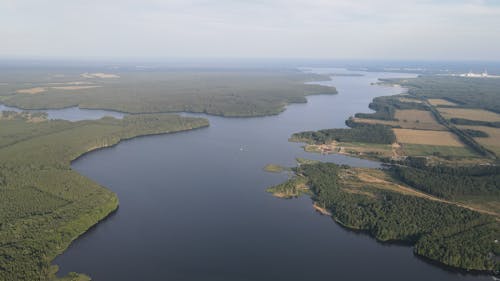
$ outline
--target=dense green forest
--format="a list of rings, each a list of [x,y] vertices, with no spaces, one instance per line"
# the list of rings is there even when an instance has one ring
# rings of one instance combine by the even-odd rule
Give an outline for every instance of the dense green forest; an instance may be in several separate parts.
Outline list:
[[[293,134],[290,140],[298,142],[305,142],[315,144],[324,144],[332,141],[345,142],[358,142],[380,144],[390,144],[394,142],[396,138],[391,128],[387,126],[378,124],[368,125],[358,125],[353,128],[327,129],[316,131],[307,131]]]
[[[318,205],[331,211],[334,219],[346,227],[354,229],[367,231],[378,239],[384,241],[405,241],[415,245],[415,253],[449,266],[470,270],[500,270],[500,263],[494,258],[500,254],[500,247],[495,241],[500,230],[500,224],[492,217],[450,204],[376,188],[371,188],[369,184],[365,184],[360,190],[347,192],[348,185],[343,178],[343,171],[351,168],[330,163],[302,164],[294,170],[298,177],[304,177],[313,194],[313,199]]]
[[[151,114],[127,116],[122,120],[107,118],[94,121],[86,121],[72,122],[60,120],[49,120],[32,122],[32,118],[28,115],[10,113],[11,119],[0,119],[0,280],[46,280],[53,278],[54,268],[50,266],[51,261],[69,246],[72,241],[117,208],[118,200],[115,194],[73,171],[70,166],[70,162],[84,153],[99,148],[114,145],[121,140],[143,135],[167,133],[208,126],[208,121],[200,118],[187,118],[166,114]],[[79,278],[84,276],[72,274]]]
[[[430,165],[425,157],[409,157],[402,161],[395,161],[391,169],[395,177],[405,183],[415,188],[442,198],[454,200],[466,196],[476,196],[497,197],[500,202],[500,166],[494,165],[464,165],[460,166],[440,165]]]
[[[398,84],[409,89],[407,93],[422,98],[442,98],[458,104],[462,107],[480,108],[500,113],[500,79],[489,78],[473,78],[444,76],[419,76],[418,78],[408,79],[381,79],[382,81],[390,83]]]
[[[63,108],[73,106],[96,109],[107,109],[131,113],[188,112],[205,113],[224,116],[259,116],[279,114],[288,103],[305,103],[307,95],[318,94],[336,94],[335,88],[304,83],[309,81],[330,80],[328,76],[304,73],[299,71],[279,69],[270,70],[260,69],[224,69],[208,71],[201,69],[179,69],[148,71],[129,71],[118,73],[119,78],[104,79],[92,78],[83,78],[79,75],[86,70],[65,70],[65,77],[48,76],[43,70],[32,73],[21,72],[18,76],[4,76],[6,85],[0,85],[0,102],[7,105],[27,109]],[[64,90],[50,86],[54,83],[68,83],[68,81],[87,83],[93,87],[74,90]],[[35,94],[25,94],[17,92],[27,88],[41,88],[45,90]]]

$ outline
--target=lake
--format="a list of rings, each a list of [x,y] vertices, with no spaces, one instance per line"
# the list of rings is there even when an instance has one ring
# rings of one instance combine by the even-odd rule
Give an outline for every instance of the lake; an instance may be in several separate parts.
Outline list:
[[[365,76],[336,76],[320,84],[336,86],[340,94],[311,96],[306,104],[292,104],[281,115],[255,118],[228,118],[200,115],[209,119],[211,127],[176,134],[142,137],[122,142],[116,146],[87,154],[72,163],[73,169],[117,193],[120,200],[119,210],[74,242],[68,250],[54,261],[60,268],[60,275],[72,271],[89,274],[95,281],[180,280],[308,280],[492,280],[487,276],[466,275],[433,265],[413,255],[412,248],[408,246],[380,243],[367,235],[343,229],[331,219],[314,211],[309,197],[290,200],[278,199],[265,192],[266,187],[286,181],[287,174],[274,174],[263,171],[265,165],[271,163],[294,167],[296,157],[300,157],[366,167],[378,167],[379,163],[336,155],[329,156],[305,153],[299,144],[287,142],[291,134],[299,131],[338,127],[345,127],[345,119],[357,112],[369,112],[368,104],[376,96],[396,94],[402,92],[402,88],[372,85],[378,78],[414,76],[409,74],[356,72]],[[319,73],[351,73],[340,69],[313,69]]]

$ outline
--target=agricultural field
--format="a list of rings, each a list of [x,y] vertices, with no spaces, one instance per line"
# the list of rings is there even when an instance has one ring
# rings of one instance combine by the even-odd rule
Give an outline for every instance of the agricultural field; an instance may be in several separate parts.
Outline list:
[[[395,113],[395,120],[384,120],[364,118],[353,118],[353,121],[358,123],[373,124],[380,124],[400,128],[409,129],[432,130],[447,130],[444,126],[438,123],[432,115],[430,111],[411,109],[407,109],[403,110],[396,110]]]
[[[472,163],[476,163],[478,161],[474,159],[480,158],[480,156],[469,148],[465,147],[450,146],[421,144],[411,144],[407,143],[401,145],[401,149],[404,155],[413,156],[437,156],[449,158],[449,157],[460,158],[465,158],[471,160]],[[462,162],[465,160],[461,160]]]
[[[447,119],[458,118],[470,120],[489,122],[500,122],[500,114],[486,110],[482,109],[478,109],[456,108],[438,108],[438,110],[443,117]]]
[[[427,100],[431,105],[436,106],[457,106],[457,104],[444,99],[429,99]]]
[[[500,155],[500,128],[496,128],[484,126],[466,126],[462,125],[457,127],[461,128],[459,129],[464,129],[477,130],[485,133],[489,136],[485,137],[475,137],[474,139],[479,143],[484,146],[488,149],[492,150],[496,155]]]
[[[441,146],[464,147],[464,145],[453,133],[446,131],[415,130],[411,129],[400,129],[394,128],[394,132],[399,143],[408,144],[417,144],[424,145]]]
[[[406,97],[399,97],[398,100],[405,103],[422,103],[422,101],[418,99]]]

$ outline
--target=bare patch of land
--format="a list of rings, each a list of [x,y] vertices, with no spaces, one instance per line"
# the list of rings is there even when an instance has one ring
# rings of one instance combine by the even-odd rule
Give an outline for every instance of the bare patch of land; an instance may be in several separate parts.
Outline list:
[[[80,75],[82,76],[80,77],[87,78],[98,78],[105,79],[116,78],[120,78],[120,76],[115,74],[105,73],[84,73]]]
[[[315,144],[306,145],[305,150],[309,152],[316,152],[324,154],[330,154],[334,153],[339,154],[352,156],[356,156],[361,158],[370,159],[388,158],[393,156],[393,149],[391,145],[379,144],[354,143],[344,142],[338,142],[334,141],[327,144],[313,145]]]
[[[103,86],[95,85],[87,85],[73,84],[69,84],[66,86],[59,86],[41,87],[37,87],[17,90],[16,93],[21,94],[28,94],[33,95],[42,93],[46,92],[50,90],[58,90],[71,91],[89,89],[102,87]]]
[[[41,93],[47,91],[47,87],[33,87],[35,88],[21,89],[16,91],[16,93],[23,94],[36,94]]]
[[[397,139],[398,143],[419,144],[430,145],[445,146],[464,147],[464,143],[460,142],[456,135],[450,132],[446,131],[417,130],[409,129],[393,129]]]
[[[85,89],[98,88],[103,86],[95,85],[88,85],[86,86],[61,86],[51,87],[51,89],[62,90],[70,90],[68,91],[79,90]]]
[[[492,215],[500,219],[500,210],[498,202],[490,202],[490,205],[486,205],[482,203],[477,203],[473,201],[458,202],[446,200],[437,197],[412,188],[397,182],[386,172],[382,170],[363,168],[352,168],[341,171],[340,177],[342,181],[343,190],[347,192],[361,194],[368,196],[374,196],[367,187],[396,192],[406,195],[414,196],[444,203],[451,204],[471,210],[486,214]]]

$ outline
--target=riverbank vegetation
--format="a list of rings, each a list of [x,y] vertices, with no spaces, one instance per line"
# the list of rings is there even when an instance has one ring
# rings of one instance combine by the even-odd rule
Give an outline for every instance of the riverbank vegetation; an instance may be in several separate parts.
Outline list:
[[[70,162],[86,152],[113,145],[122,140],[144,135],[169,133],[208,126],[208,121],[201,118],[190,118],[164,114],[150,114],[127,116],[122,120],[107,117],[99,120],[72,122],[60,120],[47,120],[31,123],[29,115],[18,113],[9,113],[10,118],[1,118],[0,124],[0,280],[48,280],[54,277],[54,267],[50,266],[51,261],[66,249],[73,240],[118,208],[118,199],[115,194],[73,171],[70,166]],[[86,280],[83,275],[73,274],[62,280]]]
[[[95,77],[86,77],[81,75],[85,70],[66,70],[65,77],[51,76],[43,71],[28,74],[24,73],[14,77],[6,77],[7,84],[0,87],[0,103],[25,109],[50,109],[76,106],[93,109],[105,109],[131,113],[185,112],[204,113],[215,115],[238,117],[274,115],[282,112],[288,103],[306,103],[306,95],[321,94],[336,94],[335,88],[305,83],[313,81],[330,80],[328,76],[283,69],[220,69],[207,71],[203,69],[184,69],[162,69],[145,71],[131,70],[116,73],[117,77],[112,79]],[[54,83],[60,84],[75,83],[92,83],[94,87],[69,90],[53,89]],[[34,88],[43,88],[44,91],[34,94],[28,94],[18,91],[27,87]]]
[[[500,226],[495,217],[474,211],[449,202],[443,201],[394,182],[390,175],[380,170],[350,168],[329,163],[302,164],[294,170],[296,175],[286,183],[273,187],[268,191],[283,194],[284,190],[294,195],[294,186],[299,182],[309,187],[315,204],[331,212],[333,219],[344,226],[353,229],[366,231],[381,241],[401,241],[413,244],[415,253],[446,265],[469,270],[498,271],[500,267],[497,258],[500,253],[500,248],[497,242]]]
[[[290,140],[307,143],[304,150],[325,153],[336,153],[384,161],[390,165],[390,169],[384,170],[351,168],[328,163],[301,164],[295,170],[295,175],[286,183],[270,188],[268,192],[298,196],[295,186],[297,181],[311,189],[314,205],[333,217],[338,222],[348,228],[366,231],[381,241],[401,241],[414,244],[414,253],[445,265],[462,269],[494,272],[498,274],[500,267],[499,259],[500,253],[499,237],[500,229],[500,172],[495,154],[500,150],[498,126],[500,107],[500,81],[488,79],[473,80],[450,77],[419,77],[412,79],[385,79],[382,83],[395,83],[409,88],[408,93],[389,97],[377,97],[369,106],[375,113],[359,113],[347,120],[348,129],[327,129],[293,134]]]
[[[384,125],[374,124],[376,125],[367,124],[362,126],[357,126],[350,129],[328,129],[316,131],[310,131],[293,134],[290,140],[297,142],[305,142],[313,144],[325,144],[333,141],[340,142],[355,142],[381,144],[390,144],[394,142],[396,138],[390,127]]]

